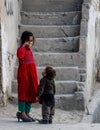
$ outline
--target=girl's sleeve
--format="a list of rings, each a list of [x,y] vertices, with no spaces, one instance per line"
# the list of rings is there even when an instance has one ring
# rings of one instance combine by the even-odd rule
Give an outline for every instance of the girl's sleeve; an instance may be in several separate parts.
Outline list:
[[[23,58],[25,56],[26,48],[24,47],[20,47],[19,49],[18,47],[17,54],[18,59],[19,58]]]

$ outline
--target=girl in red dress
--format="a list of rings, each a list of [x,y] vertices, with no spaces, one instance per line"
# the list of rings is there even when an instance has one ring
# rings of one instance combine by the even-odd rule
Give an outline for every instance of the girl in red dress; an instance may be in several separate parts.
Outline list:
[[[38,102],[36,100],[36,96],[38,88],[38,79],[36,65],[34,59],[33,53],[32,52],[31,47],[34,43],[34,37],[32,33],[27,31],[26,31],[22,33],[21,40],[21,45],[17,50],[17,55],[19,62],[18,73],[17,77],[18,85],[18,111],[16,115],[18,119],[18,122],[21,118],[23,120],[21,121],[28,122],[35,121],[29,114],[31,107],[32,103]]]

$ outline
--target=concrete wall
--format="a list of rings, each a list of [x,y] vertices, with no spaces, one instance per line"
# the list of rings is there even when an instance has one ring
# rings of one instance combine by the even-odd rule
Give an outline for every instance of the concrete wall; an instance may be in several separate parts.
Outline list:
[[[2,4],[1,9],[1,38],[2,42],[1,46],[2,54],[2,86],[4,94],[5,103],[6,105],[6,98],[7,94],[11,92],[11,81],[13,77],[13,72],[14,66],[16,59],[16,51],[17,45],[18,29],[18,24],[19,18],[18,20],[19,13],[18,0],[1,0],[1,4],[0,2],[1,6]]]
[[[2,84],[2,70],[1,59],[2,61],[1,52],[1,0],[0,1],[0,104],[3,104],[3,97]]]
[[[99,23],[100,19],[99,4],[99,0],[84,0],[83,6],[82,9],[82,13],[81,30],[80,47],[80,53],[84,55],[85,57],[86,55],[86,73],[87,71],[86,81],[85,96],[86,104],[86,106],[88,102],[91,98],[91,94],[92,96],[93,91],[95,88],[95,84],[96,68],[96,63],[99,55],[100,47],[99,45],[100,41],[99,35],[100,33],[100,29],[99,31],[100,25]]]

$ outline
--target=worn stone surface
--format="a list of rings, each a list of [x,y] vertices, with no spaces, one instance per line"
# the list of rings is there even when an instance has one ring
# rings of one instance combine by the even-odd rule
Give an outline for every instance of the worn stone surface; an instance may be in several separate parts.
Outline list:
[[[2,56],[1,49],[2,45],[1,36],[1,18],[0,19],[0,105],[3,105],[4,99],[3,98],[4,94],[3,93],[2,80],[2,66],[1,68],[2,64]],[[1,13],[0,12],[0,17],[1,17]]]
[[[77,123],[72,125],[71,123],[69,124],[64,123],[62,124],[55,123],[51,125],[41,125],[36,122],[37,123],[22,123],[16,122],[16,119],[14,118],[9,118],[5,117],[7,118],[0,118],[0,129],[3,130],[19,130],[17,129],[22,130],[27,130],[27,129],[31,130],[35,129],[33,130],[48,130],[46,129],[51,130],[51,129],[54,130],[68,130],[66,129],[71,130],[99,130],[100,128],[100,124],[95,124],[91,123],[93,124],[81,123]]]
[[[100,123],[100,113],[99,115],[100,111],[100,102],[99,102],[97,107],[94,112],[93,117],[93,123]]]
[[[73,95],[74,94],[64,94],[66,95],[62,94],[63,95],[59,94],[61,95],[56,95],[55,98],[55,104],[56,108],[60,108],[60,109],[69,111],[70,110],[84,110],[84,98],[82,92],[78,92]],[[13,94],[9,95],[9,102],[13,104],[18,104],[17,95],[18,94],[11,93]]]
[[[7,1],[1,0],[0,3],[0,25],[1,23],[0,32],[1,30],[0,35],[0,39],[2,42],[0,44],[0,52],[3,52],[1,53],[0,54],[0,63],[3,65],[0,65],[0,68],[2,68],[2,72],[0,76],[2,78],[1,80],[0,87],[2,83],[2,91],[1,89],[3,96],[3,101],[6,106],[8,93],[12,92],[11,91],[11,82],[13,77],[13,73],[14,63],[16,62],[15,53],[17,46],[18,27],[18,23],[19,17],[18,19],[19,13],[18,15],[19,11],[18,2],[17,0],[12,1],[14,0],[5,0]]]
[[[87,33],[88,31],[87,28],[88,30],[87,25],[88,24],[86,19],[82,19],[81,24],[81,30],[80,35],[83,36],[87,36]]]
[[[74,80],[78,81],[79,79],[78,67],[55,67],[57,75],[56,78],[56,80],[62,80],[63,81],[68,80],[73,81]],[[37,67],[39,78],[41,78],[42,77],[41,72],[43,71],[44,67]],[[17,76],[17,68],[19,67],[15,67],[14,76],[15,74],[15,80]]]
[[[55,110],[55,114],[53,118],[53,124],[51,126],[54,124],[67,124],[67,125],[71,123],[71,124],[75,124],[81,122],[82,118],[83,118],[84,112],[82,111],[72,110],[74,111],[67,111],[56,108]],[[16,118],[16,114],[18,107],[19,106],[15,105],[9,103],[8,102],[7,107],[1,107],[0,110],[0,123],[1,123],[3,119],[3,121],[6,122],[6,118],[9,118],[8,121],[7,127],[10,123],[11,121],[14,126],[15,124],[19,126],[20,126],[21,123],[21,125],[25,124],[29,126],[31,124],[42,126],[40,125],[39,125],[37,121],[35,122],[28,123],[20,122],[16,122],[19,120]],[[42,118],[41,111],[41,105],[37,104],[34,104],[31,109],[30,115],[34,118],[40,119]],[[34,126],[31,128],[34,129]],[[30,130],[30,126],[28,129]],[[48,124],[47,126],[49,126]],[[1,130],[1,126],[0,129]],[[25,130],[25,128],[23,129]],[[2,120],[1,119],[2,117]]]
[[[53,1],[45,0],[40,1],[42,0],[36,0],[32,1],[34,0],[27,0],[29,1],[25,0],[21,1],[23,2],[22,6],[22,10],[30,12],[34,11],[32,12],[59,12],[64,11],[62,12],[71,11],[81,10],[81,5],[83,1],[84,0],[63,0],[63,2],[60,0],[51,0]]]
[[[74,81],[72,80],[77,81],[79,80],[79,76],[78,69],[77,67],[55,67],[56,72],[56,76],[57,75],[55,79],[58,80],[62,80],[63,81],[67,80]],[[40,76],[41,78],[41,73],[44,67],[38,67],[39,78]]]
[[[63,37],[61,38],[37,38],[35,39],[35,43],[32,49],[34,53],[35,52],[42,52],[40,53],[45,52],[49,52],[47,53],[52,52],[56,53],[60,52],[58,53],[62,52],[66,53],[67,52],[77,52],[79,47],[79,37],[71,37],[65,38],[67,37]]]
[[[100,21],[99,23],[100,15],[100,13],[97,11],[99,6],[99,1],[97,0],[84,0],[84,2],[82,8],[82,13],[81,30],[80,34],[83,38],[84,37],[86,38],[82,40],[81,38],[80,43],[81,41],[80,46],[80,53],[86,53],[86,69],[87,67],[86,74],[86,88],[85,92],[86,104],[87,104],[91,97],[94,90],[95,82],[96,66],[96,61],[98,60],[96,60],[100,54],[99,55],[100,49],[100,45],[99,47],[100,39],[98,34],[99,34]],[[85,42],[85,46],[84,44]]]
[[[56,94],[73,94],[77,89],[77,82],[73,81],[57,81],[55,82],[56,88]],[[18,88],[17,80],[13,80],[12,83],[12,91],[13,93],[17,93],[17,86]]]
[[[78,36],[79,34],[80,26],[78,25],[74,25],[70,26],[72,25],[67,26],[65,25],[57,26],[51,25],[53,26],[42,26],[36,25],[38,26],[34,25],[20,25],[20,35],[21,35],[23,31],[27,30],[32,32],[36,38],[49,38],[64,37],[69,37]]]
[[[64,67],[69,66],[67,67],[72,66],[70,67],[79,66],[81,68],[85,68],[85,62],[86,64],[85,60],[84,55],[80,55],[79,53],[42,53],[44,52],[36,53],[38,52],[34,53],[35,57],[36,64],[39,66],[42,66],[51,65],[55,67],[61,67],[59,66]],[[16,61],[18,66],[18,59]]]
[[[56,98],[56,106],[59,108],[66,110],[74,110],[72,109],[80,110],[84,110],[84,97],[82,92],[77,92],[73,95],[57,95]]]
[[[76,24],[74,25],[80,24],[81,15],[80,11],[75,11],[73,12],[45,12],[47,13],[43,12],[45,13],[37,12],[27,12],[29,13],[25,12],[21,12],[21,18],[22,16],[21,22],[22,24],[31,25],[72,25]]]
[[[81,56],[77,53],[34,53],[35,57],[36,64],[39,66],[44,66],[49,65],[56,66],[60,67],[59,66],[63,67],[68,66],[78,66],[79,64],[80,63],[80,66],[83,66],[81,65],[85,63],[81,63],[80,62],[81,60],[82,62]]]
[[[86,54],[86,42],[87,38],[84,36],[80,36],[80,38],[79,45],[80,43],[79,48],[79,52],[83,54]]]
[[[79,74],[80,76],[80,80],[81,82],[85,82],[86,80],[86,73]]]

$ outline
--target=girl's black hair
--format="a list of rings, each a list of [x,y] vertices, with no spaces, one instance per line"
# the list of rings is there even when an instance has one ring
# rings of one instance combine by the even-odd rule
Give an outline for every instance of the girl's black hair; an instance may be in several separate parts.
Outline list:
[[[24,41],[29,41],[29,37],[32,36],[33,37],[33,41],[34,43],[34,38],[33,33],[28,31],[24,31],[21,36],[20,41],[21,39],[21,46],[26,42]]]

